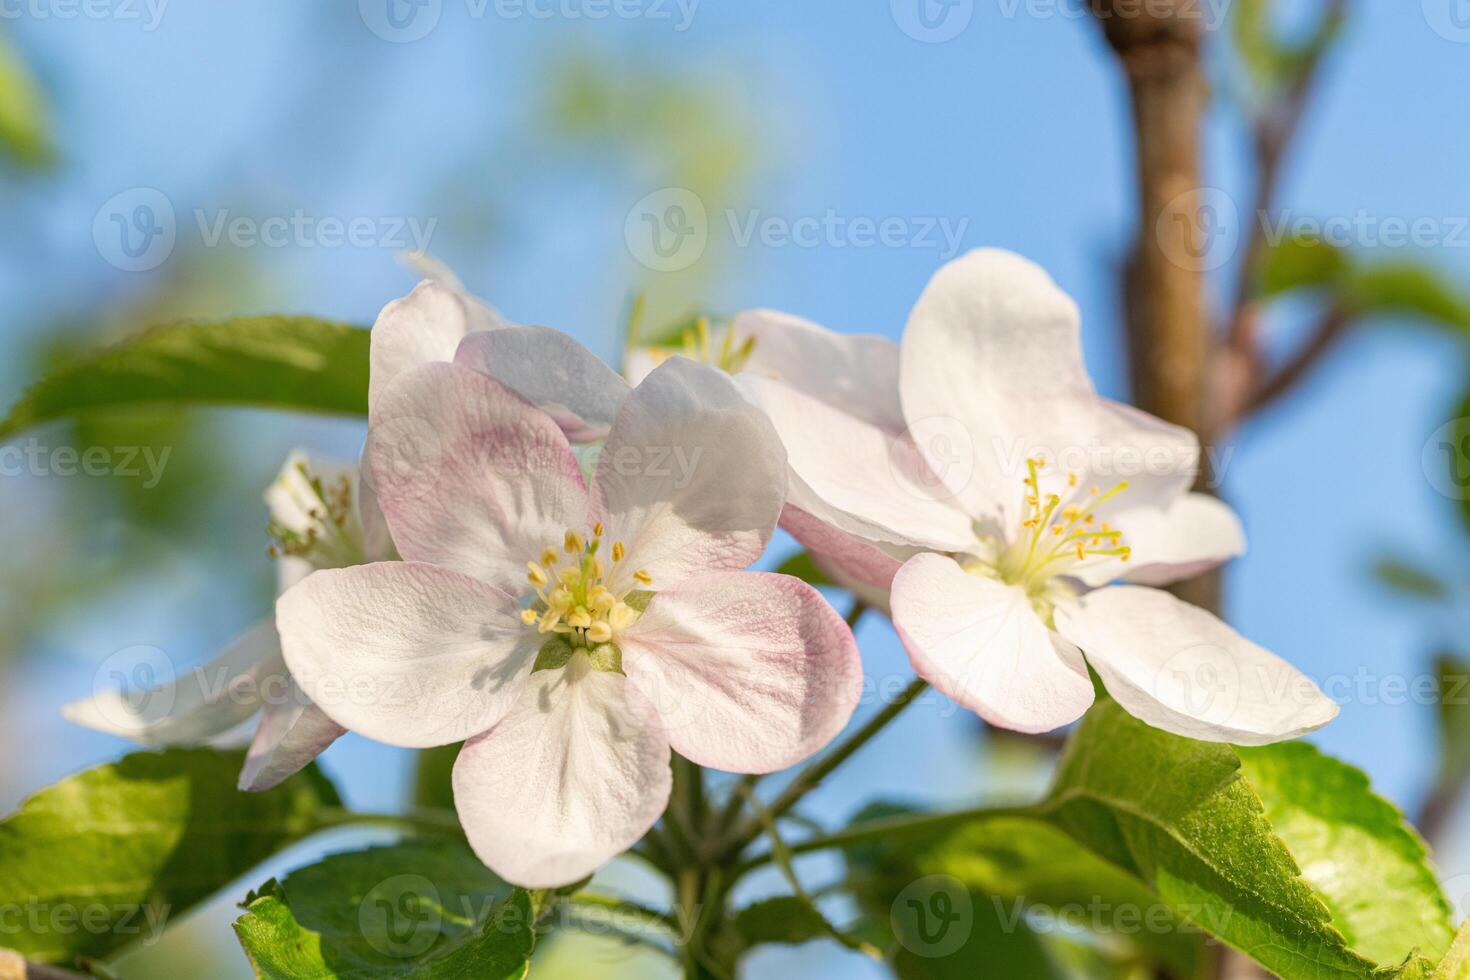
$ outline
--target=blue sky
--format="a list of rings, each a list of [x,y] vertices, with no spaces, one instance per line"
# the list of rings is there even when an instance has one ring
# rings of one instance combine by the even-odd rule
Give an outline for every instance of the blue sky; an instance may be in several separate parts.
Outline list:
[[[624,221],[633,202],[666,184],[665,170],[634,146],[616,152],[527,134],[554,65],[568,51],[588,52],[622,72],[659,70],[676,86],[695,79],[730,96],[740,122],[715,121],[690,138],[735,138],[750,168],[729,199],[741,219],[899,219],[907,239],[900,246],[716,244],[721,264],[701,289],[710,309],[777,306],[839,328],[897,335],[912,301],[946,252],[918,234],[926,222],[963,231],[963,246],[1004,245],[1042,262],[1083,308],[1087,358],[1101,389],[1123,394],[1116,271],[1129,242],[1132,184],[1127,108],[1116,66],[1075,0],[974,0],[967,25],[943,44],[915,40],[907,2],[699,2],[685,30],[676,3],[628,2],[637,17],[591,20],[586,0],[524,5],[442,0],[436,25],[422,40],[393,44],[375,35],[357,10],[171,0],[150,31],[148,10],[65,20],[40,0],[0,24],[30,60],[53,99],[65,167],[51,178],[9,180],[0,190],[13,227],[0,268],[0,345],[7,350],[57,317],[121,305],[171,268],[129,273],[110,266],[91,235],[99,206],[136,186],[162,190],[178,214],[179,240],[200,244],[196,215],[343,217],[437,219],[432,248],[513,319],[561,326],[609,356],[630,290],[652,279],[624,246]],[[1223,491],[1244,517],[1252,550],[1229,568],[1227,614],[1240,630],[1321,680],[1338,677],[1342,716],[1315,741],[1368,771],[1381,790],[1412,809],[1432,772],[1431,708],[1395,702],[1382,676],[1415,677],[1456,625],[1382,595],[1366,566],[1385,547],[1453,566],[1464,544],[1451,504],[1426,481],[1419,459],[1426,438],[1450,416],[1466,374],[1463,347],[1409,322],[1383,322],[1348,339],[1293,397],[1236,435]],[[1465,283],[1470,189],[1465,179],[1470,39],[1432,0],[1422,4],[1363,2],[1325,71],[1282,186],[1282,203],[1298,218],[1433,219],[1444,241],[1422,257]],[[0,765],[0,805],[8,805],[63,772],[118,754],[120,743],[66,729],[54,708],[90,687],[93,666],[126,639],[203,653],[253,616],[226,580],[198,581],[185,564],[178,578],[53,632],[0,693],[7,741],[24,727],[53,749]],[[917,707],[818,800],[834,819],[876,794],[955,799],[984,790],[970,721],[937,702]],[[307,245],[246,249],[268,285],[240,300],[248,309],[310,312],[362,322],[413,284],[392,248]],[[268,461],[299,441],[351,454],[362,432],[352,423],[239,415],[240,451]],[[1250,190],[1229,77],[1215,58],[1205,182],[1242,201]],[[346,739],[326,757],[356,802],[387,807],[401,794],[402,753]],[[902,678],[907,665],[889,629],[870,622],[861,633],[871,675]],[[1289,315],[1269,324],[1274,350],[1286,351],[1302,324]],[[1410,253],[1361,237],[1364,260],[1398,260]],[[712,202],[711,236],[731,237],[720,202]],[[29,506],[35,488],[0,489]]]

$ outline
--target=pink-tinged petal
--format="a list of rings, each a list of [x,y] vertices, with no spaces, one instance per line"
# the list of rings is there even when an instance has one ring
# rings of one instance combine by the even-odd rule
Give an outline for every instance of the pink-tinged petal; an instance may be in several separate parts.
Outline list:
[[[902,438],[784,385],[764,378],[741,375],[741,385],[772,422],[785,447],[791,474],[788,501],[836,528],[869,540],[902,546],[921,546],[952,551],[973,543],[970,518],[958,508],[944,484],[924,464],[913,445]]]
[[[853,592],[870,605],[887,611],[892,580],[902,563],[912,556],[912,549],[900,549],[893,546],[880,546],[838,529],[796,506],[789,504],[782,511],[781,527],[807,549],[817,567],[837,584]]]
[[[1078,719],[1092,703],[1095,694],[1082,659],[1073,645],[1050,631],[1035,613],[1022,589],[967,573],[951,558],[925,553],[907,561],[894,578],[892,596],[893,622],[917,672],[944,693],[994,725],[1026,733],[1048,732]]]
[[[492,729],[466,742],[452,770],[455,805],[470,844],[483,862],[507,881],[529,888],[558,887],[582,879],[641,839],[659,818],[667,803],[671,786],[670,749],[651,708],[623,675],[592,670],[586,656],[577,654],[565,668],[536,671],[511,712]]]
[[[646,569],[656,589],[666,589],[699,570],[745,568],[759,557],[776,526],[786,491],[786,460],[781,444],[765,415],[745,398],[727,374],[676,356],[657,368],[625,399],[598,459],[591,492],[593,520],[604,523],[608,540],[624,542],[628,555],[610,574],[609,588],[618,593],[634,585],[633,572]]]
[[[514,598],[472,577],[437,566],[414,562],[385,562],[314,573],[277,600],[277,618],[285,659],[296,682],[328,717],[347,729],[384,743],[408,747],[429,747],[458,741],[492,727],[505,713],[523,687],[540,638],[521,622]]]
[[[400,374],[424,364],[452,361],[461,340],[469,333],[488,325],[483,315],[472,309],[465,296],[452,286],[440,281],[424,280],[406,297],[392,301],[382,309],[371,332],[370,345],[369,408],[371,419],[381,395]]]
[[[346,731],[311,702],[292,678],[281,677],[281,683],[266,691],[265,705],[256,731],[248,750],[238,782],[241,791],[261,791],[272,788],[305,767]]]
[[[1131,548],[1128,562],[1115,559],[1089,566],[1075,576],[1088,585],[1100,586],[1119,579],[1143,585],[1159,586],[1193,577],[1243,553],[1246,546],[1242,525],[1231,508],[1218,499],[1204,494],[1190,493],[1178,498],[1166,508],[1146,507],[1120,511],[1108,518],[1123,533],[1123,543]]]
[[[842,730],[859,700],[863,681],[858,648],[845,622],[812,587],[790,576],[753,572],[715,572],[688,579],[673,589],[656,593],[638,622],[617,637],[628,678],[654,706],[674,750],[700,765],[739,773],[766,773],[786,768],[817,752]]]
[[[605,439],[620,405],[630,390],[628,383],[586,347],[562,332],[544,327],[511,327],[499,330],[472,334],[462,340],[454,362],[492,377],[550,415],[573,442],[590,442]]]
[[[1259,745],[1296,737],[1326,725],[1339,710],[1308,678],[1284,660],[1244,638],[1213,615],[1161,591],[1138,586],[1110,586],[1082,597],[1077,604],[1057,607],[1057,629],[1080,647],[1112,696],[1129,712],[1151,725],[1192,739]]]
[[[285,667],[274,621],[269,618],[253,626],[210,661],[190,668],[145,691],[96,690],[92,697],[63,706],[62,714],[75,724],[151,746],[195,744],[228,731],[261,709],[263,689],[273,677],[284,675]]]
[[[370,425],[366,453],[373,476],[373,486],[399,552],[407,560],[429,562],[458,570],[518,595],[525,590],[526,562],[561,540],[566,529],[584,526],[587,499],[578,465],[564,434],[549,417],[488,376],[454,364],[434,364],[410,371],[384,393],[376,420]]]
[[[946,264],[935,274],[912,310],[901,345],[900,391],[911,436],[971,515],[985,518],[1004,511],[1008,524],[1019,508],[1028,455],[1050,460],[1041,491],[1066,495],[1066,474],[1075,472],[1083,488],[1096,483],[1106,488],[1126,479],[1132,488],[1117,506],[1164,505],[1188,489],[1198,463],[1198,441],[1190,432],[1096,395],[1082,361],[1079,314],[1075,305],[1039,266],[1013,253],[981,248]]]
[[[857,419],[895,434],[905,427],[898,394],[899,348],[893,341],[880,336],[838,333],[799,317],[773,310],[759,309],[741,313],[732,320],[733,342],[737,346],[752,338],[755,344],[741,374],[759,376],[776,380]]]

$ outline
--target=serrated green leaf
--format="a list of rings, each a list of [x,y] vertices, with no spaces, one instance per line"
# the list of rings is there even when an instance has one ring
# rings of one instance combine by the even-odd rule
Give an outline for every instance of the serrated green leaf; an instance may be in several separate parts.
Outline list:
[[[1283,841],[1271,830],[1260,798],[1241,775],[1238,754],[1228,745],[1192,741],[1156,730],[1130,716],[1114,702],[1105,699],[1095,706],[1069,742],[1044,811],[1073,838],[1148,884],[1172,907],[1283,977],[1317,980],[1395,975],[1393,963],[1382,969],[1352,948],[1322,900],[1303,876]],[[1386,891],[1379,899],[1394,900]]]
[[[1448,953],[1433,972],[1431,980],[1470,980],[1470,919],[1462,924]]]
[[[533,925],[536,912],[529,892],[509,887],[481,864],[471,851],[458,842],[409,840],[389,846],[336,854],[259,889],[233,927],[259,977],[369,980],[378,977],[409,976],[442,980],[500,980],[525,976],[535,939]]]
[[[236,405],[343,414],[366,413],[369,332],[346,324],[307,317],[260,316],[209,323],[180,323],[152,328],[117,345],[82,358],[50,374],[27,390],[0,424],[0,440],[45,422],[92,410],[151,405]]]
[[[329,782],[313,767],[262,793],[244,793],[235,789],[244,754],[203,749],[171,749],[163,753],[141,752],[62,780],[32,796],[0,824],[0,906],[26,912],[24,931],[6,935],[4,943],[38,962],[63,963],[81,956],[101,958],[153,931],[290,844],[320,828],[323,809],[341,804]]]
[[[801,551],[786,559],[775,571],[779,574],[791,575],[804,581],[816,587],[827,587],[835,585],[830,578],[818,568],[809,552]]]
[[[1376,963],[1387,964],[1401,962],[1416,950],[1436,961],[1448,949],[1454,935],[1450,908],[1429,865],[1426,847],[1397,808],[1371,791],[1367,777],[1355,768],[1326,756],[1304,741],[1238,749],[1246,779],[1261,798],[1273,832],[1283,840],[1307,880],[1326,903],[1351,948]]]

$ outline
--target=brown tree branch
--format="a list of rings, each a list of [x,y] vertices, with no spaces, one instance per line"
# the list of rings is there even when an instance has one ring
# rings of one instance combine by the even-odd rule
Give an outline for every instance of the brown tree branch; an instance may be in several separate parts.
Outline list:
[[[0,980],[87,980],[83,975],[56,967],[29,962],[19,953],[9,949],[0,948]]]
[[[1252,391],[1245,404],[1242,417],[1253,414],[1276,400],[1293,388],[1338,340],[1353,322],[1352,314],[1339,306],[1333,306],[1324,313],[1310,336],[1290,358]]]

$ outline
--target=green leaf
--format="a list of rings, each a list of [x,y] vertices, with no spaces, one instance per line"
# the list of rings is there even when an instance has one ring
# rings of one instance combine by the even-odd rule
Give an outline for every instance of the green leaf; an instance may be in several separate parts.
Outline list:
[[[799,944],[832,937],[835,928],[815,905],[795,895],[774,897],[757,902],[740,910],[735,917],[735,926],[749,946],[764,943],[785,944]]]
[[[535,938],[533,927],[536,911],[527,891],[511,888],[486,869],[470,850],[459,842],[409,840],[394,845],[331,855],[318,863],[292,872],[282,882],[270,881],[249,896],[234,929],[258,976],[269,978],[351,978],[355,980],[393,976],[494,980],[525,977]]]
[[[1340,927],[1268,822],[1262,801],[1240,773],[1240,758],[1230,746],[1189,740],[1159,731],[1133,718],[1110,699],[1096,705],[1074,734],[1063,757],[1054,790],[1042,809],[1074,839],[1151,886],[1167,904],[1283,977],[1316,980],[1394,975],[1391,968],[1382,970],[1349,945]],[[1387,885],[1379,893],[1380,903],[1400,900]],[[1417,888],[1402,898],[1415,901],[1421,894]]]
[[[1264,295],[1270,296],[1304,288],[1321,288],[1336,285],[1348,270],[1348,260],[1340,250],[1316,238],[1308,237],[1296,237],[1280,241],[1266,251],[1261,269],[1261,288]]]
[[[1470,920],[1466,920],[1459,929],[1451,949],[1432,974],[1432,980],[1470,980]]]
[[[1350,312],[1363,315],[1388,315],[1417,317],[1459,331],[1470,331],[1470,301],[1436,270],[1418,263],[1400,262],[1370,265],[1356,269],[1346,281],[1341,303]]]
[[[1470,661],[1446,654],[1436,658],[1435,664],[1438,723],[1440,739],[1440,757],[1439,786],[1448,788],[1452,795],[1456,796],[1470,774]]]
[[[1437,960],[1449,947],[1454,935],[1451,911],[1430,868],[1425,845],[1394,806],[1371,791],[1367,777],[1357,769],[1326,756],[1305,742],[1290,742],[1255,748],[1239,748],[1243,774],[1264,802],[1266,816],[1332,914],[1332,920],[1355,951],[1378,963],[1398,963],[1417,951]]]
[[[204,404],[249,406],[358,415],[366,412],[369,332],[345,324],[306,317],[262,316],[207,323],[181,323],[155,327],[117,345],[89,355],[50,374],[29,389],[0,424],[0,440],[45,422],[91,410],[150,405]]]
[[[816,587],[827,587],[835,585],[827,575],[818,568],[809,552],[805,551],[800,551],[786,559],[775,571],[779,574],[791,575],[804,581]]]
[[[615,643],[610,642],[601,644],[588,650],[588,655],[594,670],[619,674],[623,674],[622,655],[620,647]]]
[[[31,73],[13,46],[0,37],[0,145],[9,156],[24,167],[40,170],[53,162],[54,154],[48,134],[49,124],[47,111],[40,91]]]
[[[1135,876],[1108,863],[1038,815],[998,814],[971,820],[933,838],[855,847],[849,853],[850,885],[871,917],[897,926],[899,947],[911,960],[943,975],[975,976],[996,941],[996,932],[1032,934],[1031,921],[1047,924],[1046,935],[1061,934],[1080,923],[1120,948],[1165,966],[1178,978],[1199,976],[1206,962],[1202,936]],[[860,813],[858,822],[905,813],[907,809],[878,803]],[[1018,939],[1011,955],[1030,959],[1041,954],[1033,936]],[[954,934],[941,926],[952,919]],[[973,928],[974,936],[959,935]],[[1037,976],[1064,975],[1055,971]]]
[[[141,752],[62,780],[26,800],[0,827],[0,906],[25,910],[27,929],[5,937],[5,943],[34,961],[63,963],[80,956],[103,958],[131,941],[152,935],[170,920],[293,842],[320,828],[323,808],[341,805],[331,784],[313,767],[262,793],[244,793],[235,789],[244,753],[196,749],[172,749],[161,753]]]
[[[1423,598],[1442,599],[1448,597],[1449,589],[1445,582],[1436,574],[1407,560],[1388,555],[1378,558],[1373,567],[1373,573],[1380,583],[1398,592]]]

